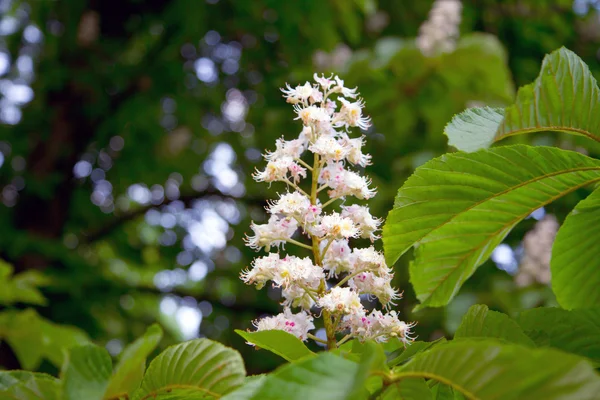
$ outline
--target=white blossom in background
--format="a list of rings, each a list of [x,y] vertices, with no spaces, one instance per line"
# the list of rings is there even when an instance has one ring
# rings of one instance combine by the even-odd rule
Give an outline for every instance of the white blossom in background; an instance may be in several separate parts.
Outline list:
[[[421,25],[417,39],[417,46],[425,56],[433,56],[454,51],[459,34],[459,27],[461,20],[462,4],[460,0],[436,0],[433,5],[430,11],[428,20]]]
[[[386,264],[383,254],[372,246],[365,248],[351,248],[351,241],[368,239],[373,243],[381,237],[377,234],[382,220],[371,215],[367,206],[352,203],[350,198],[369,199],[376,194],[370,180],[351,167],[365,167],[371,164],[371,155],[363,153],[364,136],[350,137],[352,128],[367,129],[371,123],[370,118],[363,113],[365,103],[355,88],[348,88],[338,76],[325,77],[314,74],[315,82],[282,89],[283,95],[293,108],[303,127],[298,137],[287,141],[283,138],[277,139],[274,151],[267,151],[264,157],[267,162],[265,169],[254,172],[253,178],[259,182],[284,182],[286,190],[275,200],[268,203],[267,211],[271,216],[266,224],[251,223],[253,234],[246,237],[246,244],[256,250],[276,251],[255,259],[251,266],[240,274],[245,283],[261,288],[268,284],[281,289],[283,299],[284,313],[254,321],[257,330],[284,330],[303,340],[314,339],[333,348],[354,337],[362,340],[371,339],[383,342],[395,337],[406,343],[412,341],[410,330],[413,325],[401,321],[396,312],[368,311],[361,302],[361,294],[378,301],[388,311],[402,295],[392,286],[393,272]],[[286,244],[298,246],[311,252],[311,257],[300,257],[281,254]],[[313,319],[322,316],[328,341],[317,338],[310,332],[315,329]],[[338,341],[337,334],[344,336]]]
[[[523,287],[536,283],[545,284],[550,284],[551,276],[550,263],[553,243],[559,228],[559,223],[554,215],[546,215],[539,221],[535,225],[533,229],[526,234],[523,240],[523,245],[524,255],[520,262],[518,272],[515,276],[515,281],[518,287]]]

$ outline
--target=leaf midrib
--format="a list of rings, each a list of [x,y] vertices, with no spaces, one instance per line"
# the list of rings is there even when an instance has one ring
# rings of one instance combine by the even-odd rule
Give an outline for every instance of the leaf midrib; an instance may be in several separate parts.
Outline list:
[[[502,129],[502,133],[498,135],[493,138],[493,143],[503,139],[507,137],[514,136],[519,134],[528,133],[533,133],[547,131],[551,131],[580,134],[587,137],[597,142],[600,142],[600,138],[595,135],[587,130],[564,126],[538,126],[530,128],[515,129],[508,131],[504,131],[504,123],[498,129]]]
[[[434,227],[426,234],[413,241],[413,244],[421,241],[421,240],[452,221],[459,216],[488,201],[491,199],[498,197],[522,187],[544,179],[565,174],[568,174],[576,172],[600,170],[600,166],[595,166],[593,167],[584,167],[568,169],[542,175],[520,183],[479,201],[475,202],[470,206],[455,214],[450,218],[446,220]],[[595,182],[595,179],[584,184],[585,185]],[[394,234],[393,236],[397,236],[400,234]],[[421,204],[421,201],[417,202]]]
[[[519,214],[518,217],[513,219],[508,223],[504,225],[499,229],[486,236],[484,240],[474,247],[471,247],[471,250],[461,257],[458,260],[457,266],[451,269],[443,278],[439,280],[437,285],[429,293],[431,294],[424,300],[426,301],[430,299],[432,294],[446,281],[449,276],[456,272],[459,268],[475,251],[480,249],[490,239],[488,238],[498,235],[503,230],[508,228],[513,224],[517,223],[531,213],[529,210],[527,213]],[[570,187],[569,190],[563,192],[550,198],[550,199],[542,203],[543,206],[552,202],[568,193],[569,193],[582,187],[600,181],[600,177],[578,185]],[[441,225],[429,232],[431,233],[443,226]],[[596,169],[600,170],[598,166]],[[479,203],[483,204],[484,202]],[[458,216],[459,214],[454,215]]]

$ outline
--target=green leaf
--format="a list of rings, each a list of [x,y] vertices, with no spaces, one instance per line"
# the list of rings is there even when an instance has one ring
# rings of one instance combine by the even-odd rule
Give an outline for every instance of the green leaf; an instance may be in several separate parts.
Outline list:
[[[258,375],[254,376],[249,376],[245,378],[244,385],[233,391],[227,394],[220,399],[224,400],[243,400],[252,398],[260,389],[264,383],[267,377],[266,375]]]
[[[388,356],[388,365],[391,367],[399,365],[409,360],[419,353],[425,351],[435,345],[446,342],[446,339],[443,337],[432,342],[428,342],[416,341],[411,344],[401,351],[396,351],[392,353]]]
[[[537,308],[522,312],[517,319],[517,321],[534,342],[540,346],[549,346],[586,357],[600,364],[600,308],[568,311],[557,308]]]
[[[600,160],[596,160],[578,153],[554,148],[516,145],[502,147],[470,153],[452,153],[432,160],[419,167],[400,189],[396,198],[394,209],[390,212],[383,230],[384,247],[388,264],[392,264],[413,245],[417,244],[415,254],[416,258],[410,267],[411,281],[422,306],[444,306],[455,296],[461,286],[489,256],[494,249],[515,225],[533,211],[578,188],[600,180]]]
[[[149,355],[156,347],[162,338],[163,332],[159,325],[155,324],[148,328],[144,335],[125,348],[110,380],[105,396],[109,398],[114,398],[124,394],[132,394],[133,391],[138,388],[143,377],[146,365],[146,360]]]
[[[72,348],[63,369],[62,375],[63,379],[63,394],[66,400],[102,400],[105,392],[112,372],[112,361],[110,356],[104,348],[92,344]]]
[[[600,220],[600,189],[597,189],[589,196],[578,204],[567,217],[558,232],[553,245],[551,262],[552,282],[552,288],[560,305],[565,309],[596,307],[600,305],[600,270],[597,262],[600,258],[600,233],[597,228]]]
[[[41,317],[32,309],[21,311],[7,311],[0,313],[0,338],[4,338],[9,344],[15,353],[22,367],[28,369],[36,369],[44,358],[48,359],[59,368],[63,363],[66,352],[72,347],[88,343],[89,339],[85,333],[77,328],[64,325],[55,324]]]
[[[461,150],[473,151],[509,136],[525,133],[543,131],[558,131],[581,135],[600,142],[600,95],[597,83],[590,72],[588,67],[576,54],[565,48],[561,48],[544,58],[539,76],[534,82],[519,89],[515,103],[504,110],[504,117],[500,111],[488,109],[480,111],[468,110],[453,119],[444,132],[449,136],[449,143]]]
[[[0,371],[0,399],[5,400],[62,400],[60,396],[61,390],[60,381],[50,375],[25,371]]]
[[[454,391],[450,386],[439,383],[435,385],[436,386],[432,389],[432,393],[434,400],[455,400],[455,396]]]
[[[364,393],[355,393],[353,385],[360,366],[356,363],[330,353],[325,352],[319,354],[315,357],[304,358],[294,363],[285,365],[267,376],[261,388],[250,397],[243,399],[264,400],[277,400],[281,399],[292,400],[322,399],[335,400],[365,399]]]
[[[531,347],[535,347],[534,343],[523,331],[519,324],[504,314],[499,312],[489,310],[487,306],[483,305],[473,305],[468,311],[463,318],[460,325],[455,334],[455,338],[484,337],[499,339],[512,343],[519,344]]]
[[[213,398],[218,398],[244,384],[245,370],[242,358],[238,352],[219,343],[206,339],[196,339],[169,347],[153,360],[147,370],[140,387],[133,396],[133,400],[189,400]]]
[[[393,383],[386,389],[381,398],[383,400],[394,400],[398,399],[407,400],[433,400],[433,395],[431,391],[423,378],[407,378]]]
[[[444,133],[449,137],[448,144],[457,148],[463,151],[470,152],[489,147],[493,142],[494,135],[504,117],[504,109],[487,107],[474,107],[466,110],[459,114],[455,115],[446,127]]]
[[[48,284],[48,279],[38,271],[31,270],[12,276],[13,267],[9,264],[0,259],[0,304],[9,305],[16,303],[23,303],[39,305],[46,305],[47,301],[38,289],[38,287]]]
[[[304,343],[295,336],[285,331],[277,330],[250,332],[239,330],[235,330],[236,333],[244,338],[247,342],[255,345],[262,349],[267,350],[291,362],[307,356],[316,354],[308,349]]]
[[[505,345],[490,340],[460,341],[437,346],[429,351],[421,354],[394,372],[393,380],[418,377],[433,379],[449,385],[469,399],[542,399],[546,400],[561,399],[571,399],[576,400],[597,398],[600,388],[600,377],[587,361],[575,356],[552,349],[533,349],[513,344]]]

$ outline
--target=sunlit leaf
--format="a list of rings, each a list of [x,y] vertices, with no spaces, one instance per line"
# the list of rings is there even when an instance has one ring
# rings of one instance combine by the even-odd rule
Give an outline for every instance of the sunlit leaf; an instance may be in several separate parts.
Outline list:
[[[141,385],[132,398],[136,400],[189,400],[213,398],[219,398],[223,395],[234,390],[243,384],[245,375],[245,368],[239,352],[207,339],[196,339],[172,346],[164,351],[151,362],[142,381]]]
[[[466,151],[472,151],[485,147],[508,136],[539,131],[560,131],[584,136],[600,142],[600,94],[597,83],[586,64],[574,53],[564,47],[545,57],[538,77],[534,82],[519,89],[515,103],[502,111],[488,108],[480,109],[469,109],[455,117],[447,126],[445,132],[449,138],[449,144]]]
[[[102,400],[108,384],[112,371],[112,361],[109,354],[104,348],[94,345],[86,345],[72,348],[62,373],[63,385],[63,394],[66,400]]]
[[[163,333],[159,325],[152,325],[145,333],[144,335],[125,348],[122,353],[120,359],[110,380],[106,392],[105,397],[117,397],[117,395],[130,394],[138,388],[144,374],[146,365],[146,359],[149,355],[156,347],[160,341]]]
[[[235,332],[241,336],[250,343],[255,344],[258,348],[267,350],[282,357],[288,361],[294,361],[307,356],[314,355],[312,351],[308,349],[302,341],[290,333],[279,330],[275,330],[251,332],[236,330]]]
[[[578,153],[554,148],[517,145],[483,150],[473,153],[458,153],[448,154],[430,161],[418,168],[399,190],[394,208],[389,214],[383,231],[384,247],[388,264],[392,264],[415,243],[415,260],[410,267],[411,281],[422,306],[444,306],[454,297],[462,285],[489,256],[495,248],[515,225],[535,210],[580,187],[600,181],[600,161]]]

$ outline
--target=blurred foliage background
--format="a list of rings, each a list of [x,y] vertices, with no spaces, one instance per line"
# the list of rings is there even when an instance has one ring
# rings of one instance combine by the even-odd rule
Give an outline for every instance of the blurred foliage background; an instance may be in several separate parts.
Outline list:
[[[365,134],[374,165],[366,168],[380,194],[370,202],[373,215],[384,217],[391,207],[396,190],[416,166],[449,150],[442,129],[454,114],[472,105],[510,105],[517,87],[531,82],[537,75],[543,55],[564,45],[586,60],[594,75],[600,78],[600,1],[575,0],[464,0],[459,40],[454,51],[425,57],[414,43],[421,25],[428,17],[433,1],[367,0],[280,1],[276,0],[125,0],[49,1],[0,0],[0,260],[0,366],[55,372],[62,361],[62,348],[90,339],[105,346],[115,356],[155,320],[168,330],[161,346],[204,335],[241,350],[251,374],[272,369],[281,361],[246,345],[232,330],[250,328],[252,319],[279,312],[277,290],[255,291],[237,278],[256,254],[242,244],[251,220],[264,221],[264,205],[284,186],[255,184],[249,175],[262,164],[261,151],[274,148],[275,138],[296,136],[300,130],[291,108],[281,97],[279,87],[304,83],[315,71],[339,73],[349,87],[359,86],[375,125]],[[409,253],[396,264],[396,285],[405,291],[398,307],[405,319],[418,321],[416,332],[422,341],[451,334],[469,305],[480,302],[511,315],[534,306],[555,304],[548,287],[548,256],[556,226],[575,203],[589,192],[583,189],[536,213],[516,229],[469,281],[449,307],[411,313],[416,301],[408,280]],[[600,153],[583,139],[543,133],[517,140]]]

